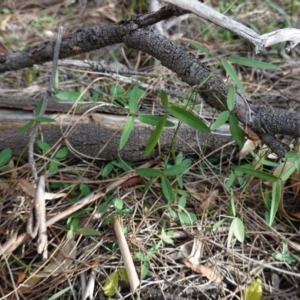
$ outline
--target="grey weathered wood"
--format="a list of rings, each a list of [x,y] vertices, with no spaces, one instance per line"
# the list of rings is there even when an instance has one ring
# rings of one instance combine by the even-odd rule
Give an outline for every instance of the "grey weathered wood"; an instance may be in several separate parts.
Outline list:
[[[51,145],[62,144],[67,144],[73,153],[84,158],[111,160],[119,157],[135,161],[145,159],[143,153],[147,142],[154,128],[136,121],[134,128],[128,142],[122,151],[118,150],[119,141],[126,116],[94,113],[85,116],[68,114],[48,114],[44,116],[52,118],[56,118],[57,122],[47,124],[42,127],[42,136],[44,140]],[[8,109],[0,109],[0,144],[2,149],[7,147],[11,148],[15,155],[23,155],[27,156],[28,152],[26,149],[30,136],[29,131],[21,134],[17,134],[17,129],[21,127],[33,118],[33,113],[25,111]],[[231,137],[227,126],[212,134],[206,134],[199,132],[192,128],[182,125],[179,130],[175,140],[175,150],[187,153],[203,153],[207,154],[231,142]],[[159,147],[151,154],[152,158],[160,153],[168,150],[171,144],[176,128],[176,126],[169,128],[165,128],[160,140]],[[230,155],[234,147],[232,142],[230,146],[226,147],[221,151],[217,151],[215,155]]]

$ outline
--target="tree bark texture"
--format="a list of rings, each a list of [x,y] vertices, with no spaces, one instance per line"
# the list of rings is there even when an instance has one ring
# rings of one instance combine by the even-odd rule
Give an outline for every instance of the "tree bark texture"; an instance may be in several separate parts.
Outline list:
[[[57,121],[53,123],[49,123],[44,125],[38,139],[42,139],[50,145],[54,145],[61,141],[62,143],[67,145],[72,153],[84,158],[97,159],[104,159],[111,160],[119,157],[134,161],[138,161],[144,159],[144,150],[150,136],[153,131],[153,127],[142,123],[136,120],[134,129],[125,147],[120,152],[119,147],[119,143],[126,116],[100,113],[91,113],[84,116],[80,115],[62,114],[50,114],[44,115]],[[182,151],[186,153],[193,153],[208,154],[216,149],[215,156],[222,154],[226,156],[230,156],[234,148],[233,143],[229,146],[223,147],[232,141],[229,131],[228,126],[224,126],[219,130],[210,134],[205,134],[187,126],[182,125],[176,135],[174,142],[174,149],[177,151]],[[17,133],[17,129],[23,126],[33,118],[33,114],[26,111],[11,109],[0,109],[0,142],[1,148],[10,147],[15,155],[27,155],[26,147],[30,139],[30,130],[21,134]],[[175,123],[175,127],[165,128],[160,139],[159,146],[151,153],[151,157],[155,156],[162,152],[169,150],[177,127]],[[176,119],[171,121],[176,123]]]
[[[184,10],[179,10],[172,6],[167,6],[159,11],[127,19],[116,24],[101,26],[95,26],[85,30],[76,31],[70,35],[63,38],[60,51],[60,59],[65,58],[111,45],[119,43],[123,43],[129,47],[146,52],[162,62],[162,64],[174,72],[185,82],[192,86],[195,86],[195,90],[199,93],[207,104],[221,111],[226,110],[227,90],[227,86],[221,78],[203,64],[200,60],[172,41],[161,35],[152,31],[148,26],[168,17],[184,13]],[[293,130],[300,127],[300,119],[298,113],[285,110],[280,110],[263,106],[253,107],[244,94],[237,92],[234,112],[238,119],[246,126],[251,127],[270,148],[281,157],[287,152],[288,148],[276,139],[275,135],[284,132],[289,135],[300,137],[299,130]],[[0,55],[0,72],[28,67],[34,64],[40,64],[52,60],[54,50],[55,42],[47,42],[36,46],[26,48],[24,51],[12,53],[7,55]]]

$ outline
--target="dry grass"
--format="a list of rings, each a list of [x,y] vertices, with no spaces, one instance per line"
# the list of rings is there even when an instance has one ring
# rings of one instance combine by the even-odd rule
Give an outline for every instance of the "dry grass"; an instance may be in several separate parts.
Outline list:
[[[155,180],[149,190],[145,191],[146,180],[138,178],[137,182],[129,182],[126,176],[131,173],[116,167],[108,177],[100,176],[107,162],[97,160],[89,161],[74,159],[63,161],[64,165],[54,176],[48,172],[49,157],[37,157],[37,168],[39,172],[47,175],[47,191],[54,193],[65,192],[64,196],[47,201],[47,220],[60,214],[88,193],[87,187],[99,195],[79,217],[79,228],[92,228],[99,231],[99,236],[72,235],[76,252],[70,256],[72,247],[63,252],[61,248],[66,244],[68,235],[67,216],[48,227],[49,258],[44,262],[36,250],[37,240],[26,238],[11,254],[2,256],[0,274],[0,299],[47,299],[65,288],[71,288],[58,299],[80,299],[83,292],[82,278],[87,279],[93,271],[95,279],[94,299],[104,299],[103,287],[109,276],[124,267],[112,227],[108,221],[115,213],[115,206],[109,205],[103,213],[99,207],[110,199],[121,198],[125,209],[129,209],[130,213],[119,215],[124,227],[128,233],[126,237],[138,274],[142,273],[142,262],[135,257],[135,252],[149,255],[155,246],[159,245],[148,260],[149,270],[134,299],[240,299],[248,284],[259,277],[262,281],[264,299],[299,299],[300,279],[299,262],[290,263],[277,261],[271,255],[282,250],[283,241],[291,255],[300,255],[299,222],[290,218],[290,214],[300,212],[298,179],[289,181],[285,187],[281,213],[272,229],[265,221],[265,207],[262,193],[266,193],[266,185],[254,179],[243,187],[236,186],[233,191],[237,215],[243,220],[247,235],[244,244],[234,240],[228,243],[229,219],[213,230],[214,225],[228,216],[228,204],[231,196],[224,186],[232,161],[217,161],[212,165],[198,153],[191,155],[193,163],[189,174],[183,175],[183,189],[179,188],[174,177],[174,186],[179,194],[188,191],[186,210],[196,214],[198,221],[194,226],[181,226],[178,217],[170,214],[169,207],[179,214],[178,203],[168,204],[162,193],[160,180]],[[56,32],[58,26],[63,24],[66,33],[95,24],[120,20],[122,14],[128,12],[129,2],[121,1],[117,9],[111,4],[96,4],[97,1],[81,1],[85,5],[73,4],[68,8],[60,4],[52,5],[17,5],[10,16],[0,15],[2,42],[8,50],[12,51],[47,40],[44,30]],[[289,54],[273,48],[260,55],[264,59],[280,65],[283,70],[279,72],[262,71],[240,68],[239,73],[253,102],[299,110],[299,67],[296,61],[300,58],[297,48]],[[0,205],[0,244],[24,233],[32,198],[20,187],[20,179],[24,179],[33,186],[32,171],[25,160],[14,158],[10,163],[10,170],[3,172],[0,177],[1,200]],[[191,17],[173,30],[172,36],[185,46],[186,39],[193,38],[220,56],[241,52],[242,42],[221,32],[205,23]],[[261,30],[273,30],[282,25],[282,16],[265,3],[234,4],[236,18]],[[34,86],[38,89],[32,96],[39,97],[48,84],[50,71],[48,66],[36,66],[35,69],[8,73],[0,75],[2,87],[18,90]],[[159,72],[162,76],[148,79],[147,83],[156,88],[161,84],[171,89],[186,89],[174,75],[154,63],[146,54],[131,51],[127,55],[130,62],[139,71]],[[98,86],[89,84],[98,74],[76,70],[78,77],[73,77],[74,70],[60,67],[60,88],[82,90],[89,85],[89,91]],[[124,62],[122,44],[87,54],[79,58],[94,59],[100,57],[107,61],[112,61],[109,50],[114,50],[118,60]],[[183,264],[183,258],[190,255],[194,245],[199,266],[206,266],[199,274]],[[132,299],[128,284],[121,282],[114,299]],[[41,279],[34,276],[55,260],[59,268]],[[162,228],[172,232],[173,244],[162,241]],[[102,77],[102,88],[109,100],[110,79]],[[162,168],[164,157],[146,162],[153,168]],[[291,1],[283,1],[281,8],[289,14]],[[156,94],[149,92],[148,101],[159,101]],[[292,21],[296,25],[299,21],[299,11],[295,11]],[[210,57],[200,56],[211,66],[216,63]],[[207,273],[214,274],[219,280],[207,280]],[[13,0],[0,5],[0,9],[12,4]],[[129,166],[133,171],[143,163]],[[136,12],[142,12],[142,7],[138,4]],[[270,15],[273,27],[270,29]],[[199,26],[204,34],[199,34]],[[129,86],[121,82],[125,89]],[[66,256],[72,258],[65,261]]]

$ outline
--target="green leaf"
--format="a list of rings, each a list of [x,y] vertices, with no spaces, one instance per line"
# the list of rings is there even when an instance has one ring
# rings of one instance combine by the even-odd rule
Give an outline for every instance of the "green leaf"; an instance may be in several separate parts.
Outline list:
[[[143,262],[141,266],[141,279],[145,279],[148,273],[149,269],[149,263],[147,262]]]
[[[99,236],[102,234],[99,231],[92,228],[82,228],[78,227],[73,231],[75,232],[82,235],[87,236]]]
[[[3,149],[0,153],[0,167],[1,167],[7,164],[10,160],[12,156],[12,150],[10,148],[7,148]]]
[[[114,169],[114,165],[110,162],[111,163],[106,164],[102,170],[101,173],[102,177],[104,177],[104,178],[108,176],[113,170]]]
[[[237,218],[234,218],[231,224],[231,225],[233,229],[233,233],[236,239],[241,243],[243,243],[245,238],[245,232],[244,225],[241,219],[236,217]]]
[[[244,296],[244,300],[261,300],[262,296],[262,283],[260,279],[257,279],[253,281],[246,287],[245,295]]]
[[[230,62],[241,65],[254,68],[267,69],[272,70],[276,70],[280,71],[281,69],[281,68],[275,65],[269,63],[256,60],[244,57],[235,56],[231,56],[227,58]]]
[[[36,117],[38,117],[41,111],[42,105],[43,107],[43,102],[44,102],[43,98],[41,99],[40,99],[35,110],[34,115]]]
[[[69,225],[69,229],[73,231],[74,231],[78,228],[79,222],[79,218],[77,217],[73,217],[72,216],[71,221]]]
[[[190,166],[190,164],[186,163],[188,164],[181,163],[183,164],[172,166],[164,170],[164,175],[167,176],[174,176],[179,175],[186,172]]]
[[[35,123],[35,122],[36,121],[32,120],[30,121],[22,127],[17,130],[18,135],[19,134],[23,133],[32,127]]]
[[[210,131],[209,127],[204,123],[202,119],[190,111],[187,110],[178,106],[171,106],[169,112],[175,117],[184,123],[200,131],[207,133],[211,132]]]
[[[39,148],[44,152],[48,152],[51,148],[51,146],[47,143],[41,140],[37,140],[37,142],[36,142]]]
[[[245,141],[244,136],[243,130],[239,127],[239,122],[235,115],[230,115],[229,117],[229,121],[230,131],[232,135],[235,142],[241,147],[243,146]]]
[[[150,154],[153,150],[157,144],[162,132],[168,116],[166,115],[164,115],[152,133],[148,141],[144,152],[145,156],[150,155]]]
[[[230,113],[229,111],[223,111],[217,118],[213,124],[212,123],[211,129],[214,130],[220,127],[229,119]]]
[[[118,270],[119,278],[123,281],[128,284],[129,282],[128,277],[126,271],[126,269],[124,268],[122,268]]]
[[[141,252],[135,252],[135,257],[139,260],[143,262],[145,262],[149,261],[150,258],[149,255],[147,255]]]
[[[204,53],[205,53],[210,56],[213,56],[214,58],[214,54],[212,53],[207,49],[202,46],[198,43],[194,41],[189,41],[190,45],[192,45],[195,49],[199,50]]]
[[[113,204],[116,210],[120,210],[118,211],[122,210],[123,206],[123,204],[124,204],[122,199],[120,198],[116,198],[113,200]]]
[[[186,197],[185,196],[181,196],[178,201],[178,205],[181,209],[184,208],[185,208],[186,204],[187,200],[186,202]]]
[[[234,199],[235,201],[234,196],[232,191],[231,194],[228,210],[228,215],[234,217],[236,216],[235,202]]]
[[[35,121],[40,123],[44,122],[42,123],[48,123],[55,122],[55,119],[46,117],[41,117],[43,116],[39,117],[39,116],[35,118]]]
[[[48,300],[52,300],[61,299],[61,296],[67,292],[67,291],[71,290],[71,287],[67,287],[63,289],[53,295],[49,298],[48,299]]]
[[[275,219],[281,199],[282,195],[282,184],[280,180],[277,180],[277,181],[273,183],[272,190],[272,199],[271,203],[270,216],[269,224],[271,227]]]
[[[161,116],[146,114],[142,115],[139,115],[137,119],[143,123],[148,124],[153,126],[157,126],[161,120],[162,118]],[[173,127],[175,124],[172,122],[168,120],[167,119],[163,127]]]
[[[229,85],[227,97],[227,106],[229,111],[231,111],[234,109],[235,103],[235,99],[236,101],[235,97],[236,93],[235,92],[235,87],[233,85]]]
[[[104,295],[108,297],[112,297],[116,292],[118,288],[119,280],[119,276],[117,272],[113,272],[105,282],[103,287],[103,291]]]
[[[275,260],[279,261],[283,261],[289,263],[293,263],[299,261],[300,257],[294,256],[290,254],[287,253],[285,254],[277,252],[278,253],[273,253],[272,256]]]
[[[55,97],[58,99],[68,101],[75,101],[79,98],[80,94],[79,92],[71,91],[65,91],[63,92],[62,92],[55,94]]]
[[[221,59],[221,63],[226,72],[237,86],[244,94],[245,92],[244,88],[243,86],[238,77],[238,76],[235,71],[233,67],[229,64],[227,60],[223,59]]]
[[[129,106],[129,110],[131,114],[135,114],[137,112],[139,96],[138,91],[138,87],[135,85],[131,91],[130,95]]]
[[[147,178],[158,177],[162,175],[163,175],[162,171],[158,170],[159,169],[145,168],[140,168],[135,170],[136,173]]]
[[[182,226],[186,226],[193,225],[195,222],[196,224],[197,219],[196,215],[194,213],[190,213],[185,211],[181,211],[178,215],[180,223]]]
[[[81,193],[85,196],[89,195],[91,192],[89,186],[85,184],[80,184],[80,189]]]
[[[168,109],[169,103],[168,97],[167,93],[163,90],[161,90],[160,93],[161,102],[164,109]]]
[[[134,118],[133,116],[129,116],[126,120],[122,134],[120,140],[119,148],[120,150],[124,147],[128,140],[133,129],[134,125]]]
[[[272,182],[276,182],[278,179],[275,175],[264,172],[265,171],[256,170],[252,167],[246,168],[248,167],[238,166],[232,166],[233,169],[247,175],[253,176],[260,179]]]
[[[66,147],[64,147],[60,149],[56,152],[55,156],[57,159],[61,159],[66,157],[68,155],[69,151],[70,150]]]
[[[170,182],[167,177],[162,177],[162,189],[163,193],[169,204],[173,203],[175,200],[175,192],[174,194],[173,189]]]
[[[59,164],[59,161],[55,158],[53,158],[50,162],[49,166],[49,170],[50,174],[55,174],[57,172]]]

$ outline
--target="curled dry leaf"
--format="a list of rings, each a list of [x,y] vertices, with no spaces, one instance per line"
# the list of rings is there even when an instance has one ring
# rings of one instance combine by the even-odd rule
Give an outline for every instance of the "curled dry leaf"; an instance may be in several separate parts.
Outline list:
[[[213,269],[209,267],[202,265],[198,263],[192,262],[189,260],[187,259],[183,261],[184,265],[186,266],[195,272],[203,275],[207,278],[212,282],[217,283],[221,283],[222,281],[220,273],[216,270],[216,268]]]
[[[71,265],[75,259],[77,251],[76,244],[76,242],[72,240],[68,240],[53,259],[53,260],[48,266],[45,270],[37,273],[36,276],[41,277],[47,277],[50,275],[56,275],[67,270]]]
[[[257,143],[250,139],[247,139],[239,154],[239,158],[242,159],[246,157],[249,153],[255,149]]]
[[[28,196],[35,197],[35,189],[31,183],[25,179],[21,178],[19,178],[18,181],[21,188]]]
[[[71,265],[75,259],[77,251],[76,244],[75,240],[68,240],[55,256],[53,256],[50,264],[42,271],[35,273],[37,271],[32,271],[33,276],[24,282],[22,286],[19,290],[22,293],[27,293],[31,292],[32,287],[36,285],[41,279],[43,277],[55,276],[61,273],[66,271]]]

